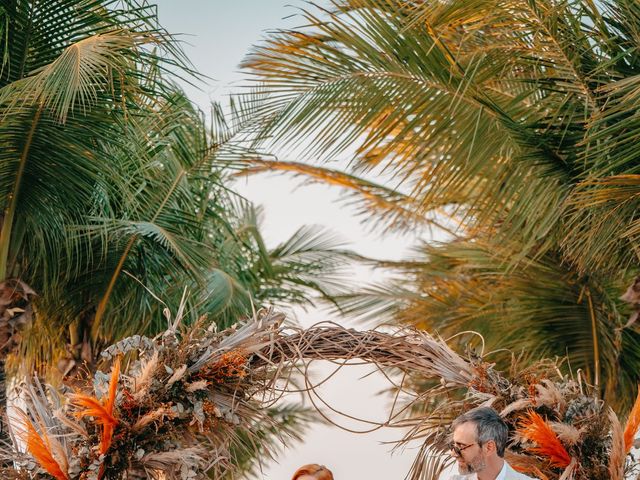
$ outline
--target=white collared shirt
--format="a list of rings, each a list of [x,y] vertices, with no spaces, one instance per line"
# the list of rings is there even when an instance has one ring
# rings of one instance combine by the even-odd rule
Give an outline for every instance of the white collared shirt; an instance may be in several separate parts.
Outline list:
[[[505,460],[503,463],[503,466],[499,474],[497,475],[496,480],[504,480],[506,479],[507,471],[507,463]]]
[[[477,475],[478,474],[475,473],[468,475],[453,475],[451,478],[455,480],[461,479],[468,480],[477,480]],[[495,480],[504,480],[506,479],[507,471],[507,462],[505,461],[501,470],[498,474]]]

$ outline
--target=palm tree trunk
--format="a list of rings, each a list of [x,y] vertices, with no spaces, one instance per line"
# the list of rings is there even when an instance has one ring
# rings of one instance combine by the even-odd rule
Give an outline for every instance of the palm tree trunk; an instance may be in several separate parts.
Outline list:
[[[76,319],[69,327],[69,350],[68,355],[58,361],[57,368],[65,382],[71,385],[79,381],[86,380],[86,377],[94,374],[97,367],[97,353],[101,352],[96,346],[96,342],[92,340],[91,335],[92,326],[95,316],[95,309],[90,309]]]

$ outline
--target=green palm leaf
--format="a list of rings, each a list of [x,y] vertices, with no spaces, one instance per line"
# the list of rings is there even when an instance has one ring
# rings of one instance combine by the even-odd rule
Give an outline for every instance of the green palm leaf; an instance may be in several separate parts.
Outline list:
[[[348,195],[345,202],[356,206],[356,213],[361,216],[364,222],[371,222],[385,231],[397,231],[404,232],[418,226],[431,227],[453,233],[448,227],[438,222],[430,212],[424,210],[423,205],[412,196],[404,194],[400,191],[372,181],[334,169],[315,166],[298,162],[271,160],[247,159],[246,166],[237,175],[251,175],[276,172],[284,174],[288,173],[301,178],[308,182],[315,182],[339,187],[345,190]],[[444,206],[457,203],[452,198]]]
[[[333,2],[330,9],[310,7],[302,13],[308,27],[276,33],[252,51],[243,64],[270,94],[263,112],[264,134],[273,136],[283,156],[294,142],[306,141],[305,155],[325,161],[344,155],[352,158],[345,173],[282,162],[272,162],[273,167],[358,192],[357,204],[381,223],[392,209],[374,201],[394,199],[383,188],[367,186],[366,176],[383,171],[405,195],[397,197],[396,212],[410,211],[420,218],[402,217],[418,226],[437,211],[439,223],[459,225],[451,244],[423,249],[417,260],[386,265],[413,281],[391,281],[339,299],[342,310],[373,319],[385,315],[451,335],[471,329],[481,331],[491,348],[524,348],[533,355],[566,355],[609,395],[617,382],[630,385],[636,380],[633,349],[637,328],[624,322],[624,308],[617,300],[638,268],[637,119],[639,65],[637,48],[639,11],[635,2],[548,1],[434,2],[411,4],[394,0],[346,0]],[[269,162],[249,170],[267,170]]]

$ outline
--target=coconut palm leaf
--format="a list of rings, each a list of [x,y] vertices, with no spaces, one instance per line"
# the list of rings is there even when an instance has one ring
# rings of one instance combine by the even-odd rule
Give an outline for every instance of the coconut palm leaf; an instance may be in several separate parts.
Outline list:
[[[52,9],[41,8],[34,2],[6,5],[8,49],[2,55],[10,59],[3,73],[0,107],[2,119],[3,157],[1,161],[0,203],[4,213],[0,242],[0,276],[13,275],[21,256],[26,232],[41,240],[39,251],[29,252],[29,257],[36,267],[53,253],[73,248],[73,240],[64,232],[77,222],[77,212],[85,210],[96,188],[101,189],[113,160],[95,139],[117,138],[117,118],[144,107],[155,86],[141,82],[137,63],[161,58],[145,52],[145,45],[158,43],[162,36],[147,27],[133,30],[134,26],[144,27],[148,22],[146,9],[132,8],[123,16],[105,9],[98,2],[65,2]],[[119,176],[111,175],[108,181],[118,184]]]
[[[407,4],[403,2],[375,0],[334,1],[331,9],[312,8],[302,13],[309,27],[279,32],[253,50],[243,64],[264,84],[272,97],[264,111],[267,132],[284,144],[309,138],[307,153],[310,157],[331,158],[356,145],[356,154],[347,175],[381,167],[404,182],[403,188],[427,211],[452,201],[462,206],[469,226],[494,224],[494,235],[506,239],[516,236],[528,239],[525,252],[542,251],[539,240],[555,236],[564,254],[582,270],[626,268],[636,259],[632,226],[634,202],[623,212],[616,212],[615,222],[602,222],[602,211],[595,212],[571,196],[610,176],[635,174],[634,146],[638,66],[634,44],[636,9],[631,2],[593,4],[587,1],[553,2],[499,1]],[[616,206],[610,205],[606,213],[612,216]],[[616,222],[622,228],[611,236]]]
[[[338,304],[343,312],[359,316],[364,319],[380,321],[386,318],[437,332],[445,338],[456,338],[461,348],[468,344],[487,352],[495,352],[494,359],[507,366],[511,361],[511,353],[503,358],[501,352],[526,352],[531,359],[566,355],[572,368],[581,370],[589,381],[599,386],[612,402],[626,407],[632,399],[619,397],[614,393],[620,385],[633,389],[637,379],[636,331],[634,327],[626,324],[625,307],[617,298],[622,284],[601,278],[582,276],[551,254],[522,261],[517,268],[510,267],[509,257],[520,250],[499,249],[476,239],[470,242],[461,241],[435,246],[423,246],[420,259],[395,263],[396,280],[339,298]],[[477,337],[463,334],[474,330],[482,335],[482,344]]]
[[[401,2],[337,2],[334,10],[321,17],[306,11],[304,15],[311,27],[304,31],[281,32],[269,42],[256,48],[244,63],[274,92],[268,129],[280,142],[303,138],[314,138],[305,154],[330,158],[353,143],[359,146],[353,163],[360,170],[380,165],[408,183],[414,196],[428,209],[431,205],[440,206],[451,191],[472,191],[474,195],[461,199],[472,207],[470,218],[478,222],[501,218],[505,227],[523,228],[518,218],[534,216],[536,221],[526,223],[527,233],[542,237],[559,218],[558,211],[577,172],[563,153],[582,139],[572,133],[585,124],[584,108],[576,109],[576,102],[589,104],[591,91],[584,88],[582,74],[567,64],[564,51],[545,53],[555,43],[577,42],[573,30],[550,30],[548,24],[562,20],[573,24],[573,9],[537,10],[522,2],[477,4],[472,13],[457,2],[446,12],[432,13],[427,5],[422,8],[430,21],[414,21]],[[539,69],[555,67],[561,74],[550,87],[539,81]],[[567,124],[550,126],[549,112],[562,117]],[[514,26],[504,28],[508,18],[524,33],[514,35]],[[451,25],[440,22],[440,16],[458,20]],[[546,58],[530,59],[531,49]],[[585,50],[589,42],[580,34],[581,45]],[[558,94],[555,83],[567,84]],[[588,58],[592,53],[580,49],[580,54]],[[526,73],[515,78],[514,71]],[[510,214],[503,219],[505,206]],[[571,38],[555,38],[562,33]],[[454,60],[451,51],[459,52]]]
[[[306,139],[308,157],[328,160],[343,155],[352,157],[343,179],[382,171],[394,180],[392,187],[408,194],[398,204],[424,218],[437,210],[444,222],[460,225],[452,244],[423,249],[415,260],[392,265],[412,281],[391,281],[339,299],[341,309],[370,318],[388,314],[398,321],[436,328],[448,335],[471,329],[481,331],[491,348],[509,345],[539,354],[569,355],[572,365],[583,369],[589,379],[611,394],[614,382],[634,383],[636,326],[626,324],[625,307],[617,300],[637,270],[638,252],[636,155],[638,78],[638,8],[633,1],[595,3],[584,0],[531,2],[514,0],[405,3],[394,0],[345,0],[333,2],[328,9],[312,6],[301,12],[308,26],[276,33],[255,48],[243,63],[270,95],[264,114],[265,132],[286,146]],[[282,164],[282,168],[337,183],[326,171]],[[365,195],[357,198],[362,209],[379,218],[383,216]],[[350,178],[349,190],[359,182]]]
[[[130,120],[119,143],[110,146],[126,185],[106,185],[94,195],[88,214],[73,228],[80,245],[68,259],[69,263],[80,266],[72,283],[61,285],[41,300],[40,308],[52,324],[70,327],[77,343],[82,345],[87,323],[91,325],[91,343],[100,344],[143,331],[158,331],[167,326],[161,312],[166,308],[176,310],[186,289],[190,294],[185,318],[190,322],[206,311],[223,326],[252,311],[254,304],[269,303],[308,304],[314,290],[327,298],[336,289],[349,256],[330,235],[317,230],[301,231],[288,243],[273,250],[266,247],[259,228],[259,216],[255,209],[227,188],[228,166],[249,153],[239,144],[226,149],[235,140],[228,130],[218,130],[221,136],[211,135],[200,115],[187,101],[177,95],[156,114]],[[52,342],[50,328],[39,328],[29,333],[24,344],[27,358],[42,360],[56,356],[67,336],[55,334]],[[91,259],[90,269],[79,260]]]
[[[296,304],[301,303],[311,303],[307,292],[312,291],[319,292],[325,300],[331,301],[334,296],[343,290],[346,282],[346,268],[354,257],[348,250],[344,249],[344,242],[335,234],[320,227],[305,226],[300,228],[289,238],[270,251],[269,256],[273,269],[273,279],[267,276],[264,292],[265,298],[278,298],[283,302]],[[266,286],[273,281],[280,287],[277,292]]]
[[[321,255],[323,244],[317,244],[313,267],[302,264],[309,259],[282,260],[276,269],[254,221],[248,230],[245,216],[251,208],[229,188],[229,171],[242,157],[259,155],[243,138],[252,130],[261,96],[258,91],[232,100],[228,115],[220,105],[213,105],[211,126],[172,82],[173,75],[189,76],[192,71],[177,44],[158,24],[154,8],[133,2],[66,1],[44,7],[34,1],[2,4],[4,63],[0,93],[2,153],[0,157],[0,207],[4,210],[0,242],[2,275],[21,277],[39,293],[37,313],[21,347],[24,366],[60,358],[70,342],[75,362],[90,361],[101,344],[143,331],[156,332],[166,328],[163,309],[177,310],[186,289],[192,294],[186,308],[187,321],[195,320],[204,311],[224,322],[252,312],[252,301],[308,302],[309,288],[321,287],[310,279],[309,273],[337,272],[339,255]],[[298,283],[288,298],[285,288]]]
[[[262,160],[249,158],[244,162],[245,166],[237,175],[252,175],[264,173],[288,173],[303,179],[305,183],[320,183],[339,187],[345,190],[346,195],[345,203],[356,206],[356,214],[362,217],[363,222],[371,223],[384,231],[397,231],[402,232],[419,227],[433,227],[454,234],[449,228],[441,223],[412,196],[404,194],[398,190],[339,170],[311,165],[299,162],[272,160]],[[451,199],[446,205],[456,204],[455,200]]]

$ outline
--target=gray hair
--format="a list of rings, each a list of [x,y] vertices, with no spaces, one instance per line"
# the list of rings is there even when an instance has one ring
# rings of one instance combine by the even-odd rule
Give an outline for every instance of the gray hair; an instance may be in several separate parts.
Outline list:
[[[494,409],[487,407],[481,407],[472,409],[456,418],[452,424],[452,430],[462,424],[469,422],[475,424],[478,444],[483,445],[490,441],[494,441],[496,446],[497,453],[499,457],[503,457],[508,439],[508,427],[504,421]]]

